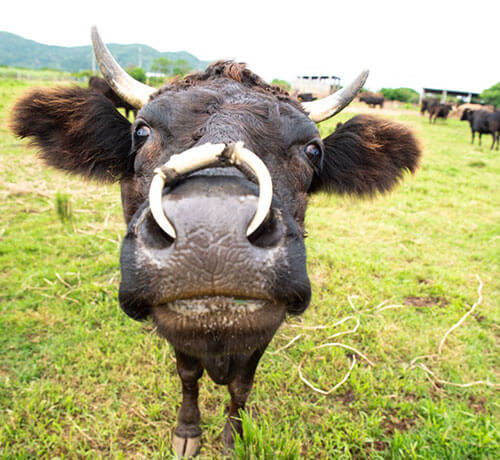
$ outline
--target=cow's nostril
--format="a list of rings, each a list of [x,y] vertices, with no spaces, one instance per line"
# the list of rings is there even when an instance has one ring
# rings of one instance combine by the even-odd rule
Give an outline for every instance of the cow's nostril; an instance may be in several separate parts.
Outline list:
[[[166,233],[160,227],[155,220],[150,212],[148,212],[145,218],[143,223],[141,235],[142,239],[146,245],[148,247],[156,249],[165,249],[169,247],[173,244],[174,240]]]
[[[248,239],[252,245],[262,248],[268,248],[275,247],[280,241],[283,235],[283,226],[281,219],[272,208],[264,221],[255,232],[248,236]]]

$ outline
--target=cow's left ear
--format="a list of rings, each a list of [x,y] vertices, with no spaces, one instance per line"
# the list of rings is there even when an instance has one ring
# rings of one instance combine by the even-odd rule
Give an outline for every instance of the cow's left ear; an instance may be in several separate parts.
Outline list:
[[[342,124],[339,123],[336,130],[329,136],[324,139],[325,153],[321,170],[315,175],[309,191],[313,193],[319,191],[369,196],[379,192],[386,192],[399,182],[407,171],[414,173],[418,166],[421,152],[419,144],[410,130],[402,124],[366,115],[359,115]]]

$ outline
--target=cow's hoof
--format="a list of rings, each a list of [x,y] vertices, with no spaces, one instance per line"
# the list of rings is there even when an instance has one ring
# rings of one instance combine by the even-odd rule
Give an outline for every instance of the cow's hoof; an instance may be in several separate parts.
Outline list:
[[[174,434],[173,441],[173,449],[175,453],[177,458],[184,458],[195,457],[199,453],[201,441],[201,435],[193,438],[186,438],[180,437]]]
[[[236,436],[236,432],[241,438],[243,436],[241,424],[240,420],[236,419],[231,420],[227,420],[222,434],[222,440],[224,448],[224,452],[227,454],[231,453],[234,449],[234,441]]]

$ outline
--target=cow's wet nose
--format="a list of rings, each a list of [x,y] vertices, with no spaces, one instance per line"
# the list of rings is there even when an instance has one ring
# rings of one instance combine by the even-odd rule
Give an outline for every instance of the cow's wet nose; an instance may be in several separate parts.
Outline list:
[[[163,211],[175,229],[175,239],[168,235],[157,223],[148,209],[144,209],[141,216],[131,223],[133,233],[143,242],[144,246],[153,250],[194,251],[199,257],[220,258],[225,251],[243,254],[251,247],[272,249],[279,246],[285,233],[285,227],[279,207],[271,207],[265,220],[251,235],[247,236],[249,225],[256,211],[258,200],[258,188],[253,184],[239,178],[219,178],[198,176],[187,179],[177,186],[164,192],[162,200]]]
[[[166,249],[172,246],[179,250],[183,250],[188,246],[196,246],[200,249],[217,248],[219,252],[224,249],[236,251],[241,246],[251,245],[262,248],[272,248],[278,246],[284,231],[280,212],[276,209],[271,209],[264,221],[255,232],[247,236],[247,229],[256,209],[258,198],[254,195],[189,197],[179,199],[164,194],[163,201],[163,210],[171,222],[176,232],[175,239],[168,235],[157,223],[150,212],[146,212],[140,224],[135,230],[146,246],[158,249]]]

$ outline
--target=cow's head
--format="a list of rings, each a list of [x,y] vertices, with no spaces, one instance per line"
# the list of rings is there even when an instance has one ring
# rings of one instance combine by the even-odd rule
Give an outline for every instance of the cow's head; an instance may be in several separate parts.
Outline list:
[[[367,73],[329,98],[301,104],[278,88],[269,85],[239,63],[219,62],[200,72],[154,90],[131,79],[116,64],[94,30],[93,37],[97,57],[106,80],[120,96],[140,110],[132,125],[101,95],[78,87],[35,90],[18,102],[13,111],[12,128],[17,135],[32,138],[48,165],[100,180],[120,182],[124,214],[128,226],[121,253],[120,305],[127,314],[139,320],[151,315],[162,333],[173,345],[179,355],[200,361],[217,383],[231,383],[256,350],[262,352],[287,314],[300,314],[309,305],[310,293],[304,242],[304,220],[308,195],[320,192],[369,196],[390,190],[408,171],[416,171],[420,150],[410,130],[400,124],[362,115],[353,118],[322,139],[315,123],[333,116],[353,99],[365,81]]]
[[[472,116],[474,111],[469,108],[465,108],[463,112],[460,120],[463,121],[468,121],[472,120]]]

